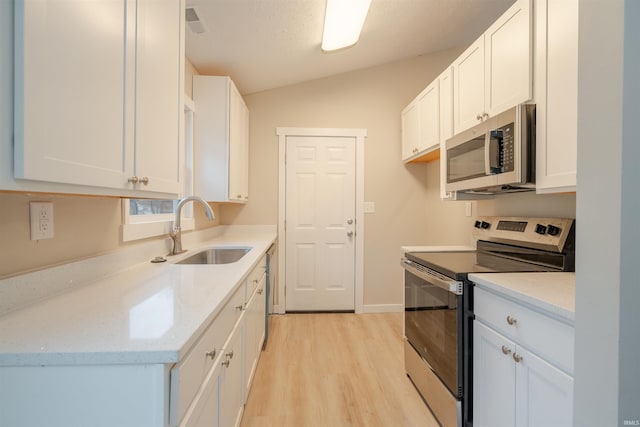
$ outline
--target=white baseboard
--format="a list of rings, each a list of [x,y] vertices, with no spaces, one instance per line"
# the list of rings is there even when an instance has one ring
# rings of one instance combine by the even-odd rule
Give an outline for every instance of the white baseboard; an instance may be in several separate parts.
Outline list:
[[[396,312],[400,312],[404,311],[404,304],[372,304],[368,305],[364,304],[362,313],[375,313]]]

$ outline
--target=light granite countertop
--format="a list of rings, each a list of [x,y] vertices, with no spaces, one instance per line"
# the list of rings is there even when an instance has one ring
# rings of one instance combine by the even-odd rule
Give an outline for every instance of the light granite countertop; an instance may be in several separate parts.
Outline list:
[[[0,366],[102,364],[154,364],[175,363],[185,354],[231,296],[276,238],[276,232],[257,233],[220,236],[192,247],[189,251],[164,263],[154,264],[147,261],[83,286],[25,307],[0,317]],[[253,248],[242,258],[233,264],[207,265],[176,265],[175,261],[185,258],[202,249],[210,246],[240,246]]]
[[[468,278],[478,286],[519,301],[560,318],[572,324],[575,318],[575,273],[565,272],[537,272],[535,273],[492,273],[470,274]]]

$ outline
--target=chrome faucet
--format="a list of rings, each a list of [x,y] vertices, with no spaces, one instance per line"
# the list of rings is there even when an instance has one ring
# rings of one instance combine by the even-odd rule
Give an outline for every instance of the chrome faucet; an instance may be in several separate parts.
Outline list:
[[[186,250],[182,248],[181,235],[181,211],[183,206],[190,201],[196,201],[201,203],[204,207],[209,220],[214,220],[215,218],[214,212],[205,200],[197,196],[187,196],[179,201],[176,208],[176,215],[172,229],[169,233],[169,235],[172,239],[173,243],[173,247],[169,255],[176,255],[185,252]]]

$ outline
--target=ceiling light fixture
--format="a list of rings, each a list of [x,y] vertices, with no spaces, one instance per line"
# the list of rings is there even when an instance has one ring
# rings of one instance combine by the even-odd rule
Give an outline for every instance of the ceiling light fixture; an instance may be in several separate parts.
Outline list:
[[[358,40],[372,0],[327,0],[322,43],[322,52],[329,52],[353,46]]]

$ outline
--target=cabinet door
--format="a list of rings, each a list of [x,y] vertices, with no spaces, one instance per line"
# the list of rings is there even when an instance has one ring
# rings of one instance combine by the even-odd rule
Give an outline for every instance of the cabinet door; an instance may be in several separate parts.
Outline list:
[[[84,2],[41,0],[16,0],[15,5],[15,160],[14,176],[18,178],[112,188],[127,188],[127,180],[133,171],[133,136],[125,122],[133,123],[132,116],[134,101],[133,85],[127,79],[135,73],[135,7],[124,0],[116,0],[105,2]]]
[[[403,110],[401,114],[402,128],[402,157],[404,161],[418,152],[419,138],[419,122],[420,118],[419,114],[419,110],[417,102],[413,102]]]
[[[439,87],[439,110],[440,132],[440,180],[441,198],[446,199],[451,198],[451,193],[445,191],[446,183],[446,164],[447,160],[446,153],[446,140],[453,136],[453,74],[452,67],[448,67],[437,79]]]
[[[483,427],[515,426],[515,407],[516,379],[514,362],[512,356],[515,351],[515,344],[501,335],[477,321],[474,321],[473,390],[473,408],[474,426]]]
[[[529,426],[573,426],[572,420],[573,408],[573,378],[537,356],[521,348],[515,349],[521,358],[516,365],[516,418],[515,425],[524,427]]]
[[[246,317],[243,317],[237,324],[224,347],[224,358],[221,363],[219,398],[220,426],[231,427],[239,425],[243,408],[243,366],[242,343],[243,338],[245,321]]]
[[[222,366],[219,359],[217,364],[207,375],[199,392],[196,396],[192,405],[189,409],[183,420],[179,425],[181,427],[217,427],[219,425],[219,378]]]
[[[181,22],[183,14],[180,1],[172,0],[138,0],[137,27],[135,144],[135,176],[150,178],[147,185],[137,184],[136,189],[175,193],[180,193],[180,162],[184,160],[180,147],[181,95],[183,91],[180,85],[181,65],[181,44],[183,28]]]
[[[545,193],[575,191],[576,187],[577,153],[577,90],[578,58],[578,0],[555,1],[551,0],[536,1],[536,33],[535,42],[536,68],[535,72],[536,86],[535,100],[536,104],[536,138],[536,191]]]
[[[418,152],[427,151],[438,147],[440,141],[439,137],[440,133],[439,129],[440,125],[439,118],[439,86],[436,78],[421,94],[418,99],[419,113],[419,139]]]
[[[532,95],[532,49],[531,0],[519,0],[500,17],[485,33],[485,112],[492,116],[531,99]]]
[[[235,85],[231,84],[229,96],[230,109],[229,142],[229,199],[242,202],[248,200],[248,110],[244,102]]]
[[[454,133],[458,133],[479,123],[483,119],[485,91],[484,87],[485,59],[484,46],[485,48],[484,34],[454,61],[453,65],[454,69]]]

